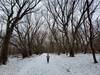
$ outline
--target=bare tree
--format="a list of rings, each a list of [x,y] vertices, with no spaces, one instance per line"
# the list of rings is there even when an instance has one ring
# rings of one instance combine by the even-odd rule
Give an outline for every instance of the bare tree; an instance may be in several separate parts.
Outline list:
[[[46,7],[51,14],[52,14],[53,18],[57,24],[56,23],[58,30],[59,30],[63,33],[65,34],[66,38],[66,47],[68,51],[69,49],[70,56],[73,57],[74,55],[74,50],[73,50],[76,39],[77,34],[76,36],[78,30],[81,25],[82,24],[80,24],[83,18],[84,13],[86,12],[85,5],[85,3],[83,7],[84,10],[80,17],[80,18],[77,22],[77,24],[74,22],[75,16],[74,17],[75,11],[80,0],[70,0],[72,1],[66,0],[61,0],[63,1],[57,0],[54,1],[48,0],[48,6],[46,6]],[[73,27],[71,28],[72,32],[72,37],[73,37],[71,41],[70,42],[69,30],[70,32],[69,27]]]
[[[87,3],[86,1],[78,0],[70,0],[72,1],[66,0],[60,0],[62,1],[58,0],[53,0],[55,1],[51,0],[47,0],[49,1],[45,2],[45,4],[47,3],[47,5],[46,5],[45,5],[48,11],[51,13],[52,17],[52,19],[56,22],[55,26],[56,24],[57,29],[61,32],[65,34],[66,40],[66,49],[68,50],[71,57],[74,57],[74,51],[75,51],[74,49],[77,45],[77,49],[80,45],[79,44],[79,40],[80,39],[80,41],[81,43],[81,40],[83,38],[80,36],[80,35],[79,30],[81,28],[85,25],[83,24],[85,20],[87,20],[88,17],[83,17],[86,15],[87,9]],[[98,6],[98,3],[95,7],[94,5],[94,9],[88,14],[91,15],[95,12],[95,11]],[[93,5],[94,1],[95,0],[91,0],[88,6],[89,8]],[[77,13],[75,11],[79,12],[80,14],[77,18]],[[87,35],[86,38],[86,39],[88,43]],[[79,8],[81,5],[81,11]]]
[[[20,0],[22,1],[16,0],[0,0],[0,8],[3,13],[4,15],[5,13],[6,19],[6,32],[3,42],[1,52],[1,56],[0,63],[2,64],[6,64],[7,60],[8,56],[7,58],[8,51],[8,47],[10,40],[12,34],[15,27],[22,18],[27,14],[34,12],[34,10],[33,9],[38,5],[41,0]]]
[[[36,54],[40,54],[43,53],[44,49],[45,49],[44,45],[45,39],[46,41],[47,32],[45,31],[40,31],[36,34],[35,38],[36,44],[36,52],[35,50]]]
[[[93,36],[94,38],[93,33],[93,26],[90,13],[90,9],[89,4],[90,4],[89,0],[86,0],[87,8],[87,13],[89,24],[90,29],[89,27],[90,36],[89,37],[90,47],[93,55],[94,63],[98,63],[95,55],[95,51],[93,45]]]
[[[35,41],[37,37],[36,36],[39,31],[40,28],[43,24],[42,16],[37,16],[36,12],[35,14],[30,14],[26,15],[24,19],[23,20],[24,23],[19,23],[19,25],[15,27],[15,31],[17,34],[18,35],[14,34],[16,35],[15,38],[16,36],[15,40],[12,36],[13,41],[12,39],[11,44],[15,46],[19,51],[22,55],[23,57],[24,58],[30,56],[31,56],[34,51],[34,49],[36,42]],[[34,15],[34,20],[33,18]]]

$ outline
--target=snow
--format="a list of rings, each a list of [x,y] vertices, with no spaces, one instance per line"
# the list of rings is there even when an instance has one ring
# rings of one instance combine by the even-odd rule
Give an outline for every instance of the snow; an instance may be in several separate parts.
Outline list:
[[[29,58],[24,59],[18,58],[9,58],[8,64],[6,65],[1,65],[0,68],[0,75],[100,75],[100,55],[99,54],[95,55],[97,56],[97,61],[98,59],[99,63],[95,64],[93,62],[92,55],[90,54],[78,54],[74,57],[69,57],[63,54],[59,56],[55,54],[50,54],[50,61],[47,65],[46,57],[46,53],[43,54],[39,56],[33,56]]]

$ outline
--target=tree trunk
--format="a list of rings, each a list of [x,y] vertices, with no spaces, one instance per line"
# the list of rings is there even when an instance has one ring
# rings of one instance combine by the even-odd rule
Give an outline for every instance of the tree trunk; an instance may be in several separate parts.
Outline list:
[[[0,63],[1,64],[2,64],[6,65],[8,58],[8,50],[10,39],[10,38],[12,34],[13,33],[9,30],[8,29],[4,38],[1,50]]]
[[[93,49],[93,38],[94,40],[93,35],[93,27],[91,18],[89,5],[89,1],[87,0],[86,0],[87,2],[87,14],[90,25],[89,23],[90,27],[90,30],[89,28],[90,34],[90,39],[89,37],[90,44],[90,48],[91,48],[94,61],[94,63],[98,63],[96,59],[94,47]]]
[[[70,57],[74,57],[74,53],[75,43],[75,39],[76,35],[75,38],[73,33],[73,36],[72,45],[70,46],[71,48],[69,52],[70,53]]]
[[[22,57],[23,59],[29,56],[28,53],[28,51],[24,48],[23,47],[22,53]]]
[[[28,50],[29,48],[28,52],[29,56],[32,56],[32,47],[29,41],[28,46],[29,47]]]
[[[29,56],[28,55],[25,51],[25,53],[22,53],[22,57],[23,59]]]
[[[72,48],[69,53],[70,55],[70,57],[74,57],[74,52]]]
[[[29,52],[29,56],[32,56],[32,50],[30,48]]]
[[[72,44],[70,47],[71,48],[69,52],[70,56],[69,54],[70,57],[74,57],[74,48],[75,44],[74,46],[74,41],[73,39]]]
[[[94,61],[94,63],[98,63],[96,59],[95,51],[93,47],[93,43],[91,39],[90,41],[90,45],[93,57]]]

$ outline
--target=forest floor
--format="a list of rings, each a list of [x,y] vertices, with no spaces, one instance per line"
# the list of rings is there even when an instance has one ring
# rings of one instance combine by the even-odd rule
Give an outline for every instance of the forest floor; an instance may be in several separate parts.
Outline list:
[[[19,58],[14,58],[16,57],[12,58],[10,57],[7,65],[1,65],[0,68],[0,75],[100,75],[100,54],[95,55],[97,56],[97,59],[99,63],[95,64],[93,62],[92,55],[90,54],[78,54],[74,57],[69,57],[63,54],[59,56],[55,54],[50,54],[50,61],[47,65],[46,57],[46,53],[43,54],[39,56],[31,56],[33,57],[23,59]]]

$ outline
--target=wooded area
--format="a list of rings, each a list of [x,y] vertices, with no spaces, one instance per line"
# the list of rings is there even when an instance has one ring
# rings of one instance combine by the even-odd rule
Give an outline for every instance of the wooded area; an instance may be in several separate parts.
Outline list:
[[[82,53],[86,54],[87,53],[91,53],[93,56],[94,63],[96,63],[98,62],[96,58],[95,53],[100,53],[100,14],[96,14],[99,12],[100,12],[100,1],[98,0],[0,0],[0,64],[6,64],[8,59],[8,56],[11,55],[17,56],[21,55],[22,57],[23,58],[31,56],[33,54],[49,53],[57,53],[59,56],[61,53],[65,53],[67,55],[69,54],[70,57],[74,57],[76,53]]]

